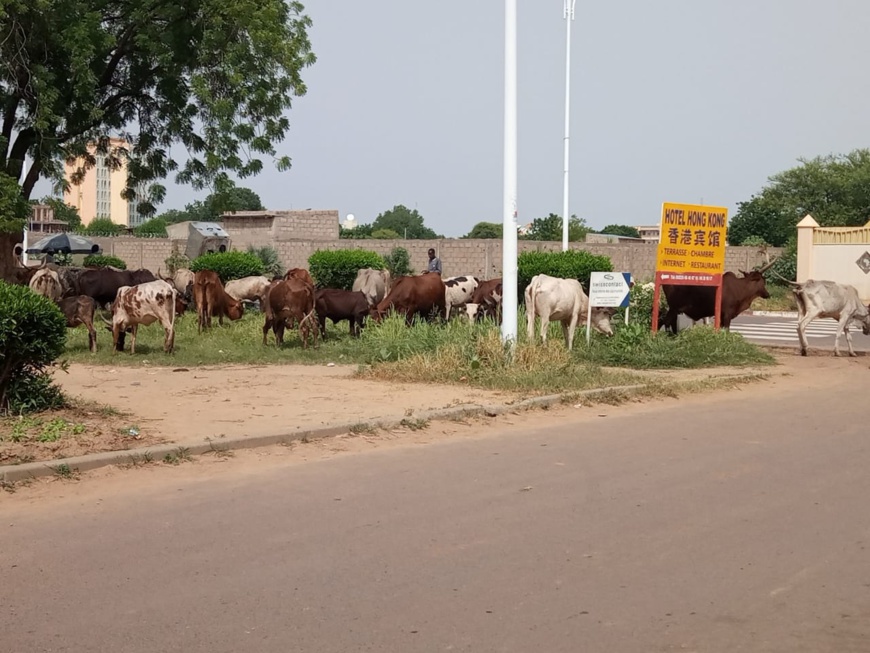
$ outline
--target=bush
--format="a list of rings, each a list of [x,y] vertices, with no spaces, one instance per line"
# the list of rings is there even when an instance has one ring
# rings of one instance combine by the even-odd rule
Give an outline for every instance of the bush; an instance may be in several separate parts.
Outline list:
[[[351,290],[358,271],[363,268],[384,269],[385,265],[383,258],[373,251],[350,249],[329,251],[319,250],[310,256],[308,260],[310,272],[319,288],[330,288]]]
[[[104,217],[99,217],[94,219],[85,227],[81,231],[84,235],[99,236],[111,236],[120,235],[124,229],[121,225],[114,223],[110,218]]]
[[[535,275],[542,274],[560,278],[571,278],[579,280],[587,293],[591,271],[613,271],[612,265],[609,257],[594,255],[585,251],[576,251],[570,250],[563,252],[524,252],[518,256],[518,298],[522,302],[525,289]]]
[[[265,268],[262,261],[255,255],[248,252],[231,251],[221,253],[217,252],[205,254],[194,259],[190,266],[191,271],[196,272],[202,270],[211,270],[217,272],[223,284],[229,281],[250,276],[256,276],[265,274]]]
[[[173,243],[172,253],[168,258],[164,260],[164,263],[167,267],[169,275],[174,275],[175,272],[180,269],[189,269],[191,261],[186,255],[179,252],[177,243]]]
[[[167,237],[167,223],[165,219],[157,217],[146,221],[134,229],[134,234],[139,237]]]
[[[780,258],[778,258],[771,268],[763,274],[767,283],[782,286],[788,286],[785,280],[796,281],[797,253],[796,239],[791,239],[787,244]]]
[[[58,390],[52,385],[46,369],[64,350],[66,335],[66,321],[59,309],[52,301],[32,292],[29,288],[0,282],[0,377],[0,409],[13,412],[34,411],[56,406],[62,400]]]
[[[401,247],[394,247],[388,256],[383,257],[385,266],[393,277],[411,275],[413,271],[410,265],[410,256],[406,249]]]
[[[267,276],[271,277],[284,276],[285,270],[280,261],[279,255],[274,248],[267,246],[256,248],[250,245],[247,251],[260,259],[264,266],[265,272]]]
[[[85,257],[83,263],[84,267],[113,267],[124,270],[127,269],[126,263],[118,257],[107,255],[101,255],[93,254]]]

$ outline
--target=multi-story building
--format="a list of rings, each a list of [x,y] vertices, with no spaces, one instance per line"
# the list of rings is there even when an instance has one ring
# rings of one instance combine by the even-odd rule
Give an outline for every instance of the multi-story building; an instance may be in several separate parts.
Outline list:
[[[28,222],[28,230],[33,233],[50,234],[63,232],[68,230],[69,226],[66,222],[54,219],[54,210],[50,205],[40,204],[33,204],[30,219]]]
[[[138,212],[139,199],[149,191],[147,185],[143,185],[136,189],[137,199],[125,200],[120,196],[127,184],[126,160],[122,157],[120,167],[114,170],[108,165],[107,156],[96,152],[93,146],[90,152],[96,157],[95,165],[86,172],[81,184],[72,184],[72,176],[81,165],[81,161],[65,164],[65,178],[69,188],[64,191],[64,201],[69,205],[77,208],[84,226],[96,218],[108,218],[114,223],[130,227],[138,226],[147,219]],[[130,143],[122,138],[110,138],[110,149],[119,148],[129,149]]]
[[[650,225],[648,226],[637,226],[636,228],[639,233],[640,238],[645,242],[658,243],[660,239],[660,225]]]

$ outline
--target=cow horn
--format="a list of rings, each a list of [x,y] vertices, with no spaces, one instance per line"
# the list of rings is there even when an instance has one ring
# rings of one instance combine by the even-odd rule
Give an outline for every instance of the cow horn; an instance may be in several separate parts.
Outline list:
[[[102,315],[100,315],[100,317],[105,323],[111,327],[113,324]]]
[[[780,257],[776,257],[772,259],[769,262],[761,268],[760,267],[759,272],[763,273],[770,269],[777,261]]]
[[[161,267],[158,267],[158,271],[157,274],[158,278],[164,281],[170,282],[173,280],[170,278],[164,277],[161,273]]]

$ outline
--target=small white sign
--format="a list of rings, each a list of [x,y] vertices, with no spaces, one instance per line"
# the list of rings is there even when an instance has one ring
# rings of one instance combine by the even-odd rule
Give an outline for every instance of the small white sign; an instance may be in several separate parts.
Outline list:
[[[589,288],[589,300],[590,306],[599,307],[628,307],[629,299],[631,276],[629,272],[591,272]]]

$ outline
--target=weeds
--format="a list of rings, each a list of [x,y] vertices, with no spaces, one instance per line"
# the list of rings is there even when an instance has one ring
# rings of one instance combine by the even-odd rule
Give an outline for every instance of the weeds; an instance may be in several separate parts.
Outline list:
[[[403,418],[400,423],[400,426],[404,427],[412,431],[416,431],[426,429],[429,425],[429,420],[422,418]]]
[[[184,462],[190,462],[192,459],[189,448],[184,447],[178,447],[177,449],[166,454],[163,459],[164,464],[178,465]]]
[[[229,458],[235,456],[235,452],[226,447],[216,446],[213,441],[209,440],[209,447],[210,449],[208,453],[214,454],[218,458]]]
[[[69,464],[63,463],[50,467],[56,476],[63,479],[72,479],[78,477],[78,470],[70,468]]]
[[[153,455],[148,451],[146,451],[141,454],[132,454],[129,456],[130,462],[127,466],[130,467],[142,467],[153,463]]]
[[[350,428],[350,433],[354,435],[374,434],[377,432],[377,428],[371,424],[366,422],[354,424]]]

